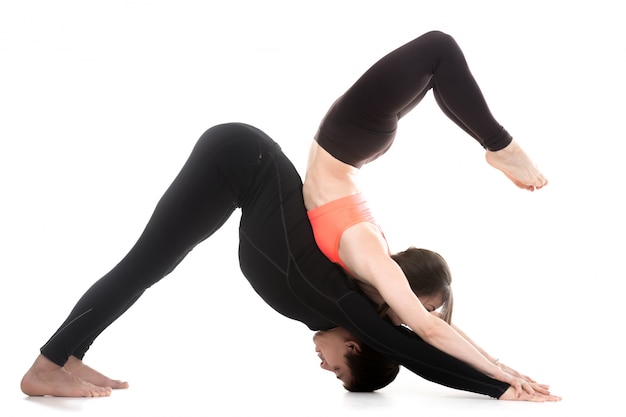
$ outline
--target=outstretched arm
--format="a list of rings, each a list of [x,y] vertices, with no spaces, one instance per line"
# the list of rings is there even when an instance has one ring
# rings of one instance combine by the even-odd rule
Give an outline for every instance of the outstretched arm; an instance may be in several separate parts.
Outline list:
[[[550,396],[549,386],[544,384],[540,384],[530,377],[519,372],[502,363],[496,358],[491,355],[474,341],[463,331],[457,326],[451,323],[451,327],[462,337],[479,351],[483,356],[496,365],[502,370],[507,373],[518,378],[521,378],[529,382],[535,391],[543,396]],[[431,312],[432,316],[439,317],[439,312]]]
[[[421,338],[404,326],[394,326],[388,320],[381,318],[372,306],[366,296],[359,292],[354,291],[340,299],[338,303],[346,319],[340,324],[347,329],[358,339],[419,376],[435,383],[453,388],[487,395],[502,400],[535,401],[559,401],[559,397],[538,393],[530,394],[523,390],[519,396],[513,388],[507,384],[489,377],[462,361],[442,351],[427,343]]]
[[[534,395],[534,390],[526,380],[508,373],[486,357],[472,344],[447,323],[429,313],[422,305],[411,289],[401,269],[389,256],[386,243],[376,226],[369,223],[360,223],[346,230],[341,238],[339,254],[343,262],[361,280],[377,289],[384,300],[403,322],[425,341],[433,346],[466,363],[488,376],[511,385],[519,396],[523,391]]]

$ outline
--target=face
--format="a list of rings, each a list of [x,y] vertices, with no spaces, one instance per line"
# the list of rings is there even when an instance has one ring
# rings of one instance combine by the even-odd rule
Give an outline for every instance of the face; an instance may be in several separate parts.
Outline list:
[[[421,303],[427,311],[432,313],[443,305],[443,296],[440,294],[436,295],[430,296],[417,296]],[[387,310],[386,314],[391,321],[395,325],[400,325],[404,323],[399,316],[391,308]]]
[[[418,298],[426,310],[430,312],[433,312],[439,308],[443,305],[443,297],[440,293],[436,295],[426,296],[418,296]]]
[[[322,369],[335,373],[336,377],[342,381],[345,385],[349,383],[351,379],[351,375],[350,370],[346,362],[345,355],[349,353],[357,353],[360,349],[358,343],[353,340],[353,336],[346,330],[342,328],[335,328],[327,331],[320,331],[315,334],[313,340],[316,348],[315,349],[321,361],[320,365]]]

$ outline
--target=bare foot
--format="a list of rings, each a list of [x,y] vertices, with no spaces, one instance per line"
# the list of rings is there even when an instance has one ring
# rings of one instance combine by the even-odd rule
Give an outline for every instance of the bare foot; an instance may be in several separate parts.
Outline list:
[[[129,383],[118,380],[113,380],[107,377],[90,367],[84,364],[83,361],[73,356],[71,356],[66,363],[64,367],[66,370],[85,381],[101,387],[109,387],[113,389],[125,389],[129,387]]]
[[[32,366],[24,376],[21,382],[21,389],[26,395],[33,396],[85,397],[103,397],[110,396],[111,392],[111,388],[97,386],[84,380],[53,363],[42,355],[39,355]]]
[[[514,139],[508,146],[501,150],[493,152],[487,150],[486,158],[487,162],[493,167],[501,171],[520,188],[533,191],[547,185],[548,181],[526,154],[517,142]]]

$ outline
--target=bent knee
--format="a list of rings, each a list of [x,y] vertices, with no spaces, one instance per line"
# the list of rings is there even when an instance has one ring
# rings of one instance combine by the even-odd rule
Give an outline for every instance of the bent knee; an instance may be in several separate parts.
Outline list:
[[[456,44],[456,42],[452,36],[444,32],[437,30],[432,30],[422,35],[422,37],[429,40],[429,42],[433,42],[441,44]]]

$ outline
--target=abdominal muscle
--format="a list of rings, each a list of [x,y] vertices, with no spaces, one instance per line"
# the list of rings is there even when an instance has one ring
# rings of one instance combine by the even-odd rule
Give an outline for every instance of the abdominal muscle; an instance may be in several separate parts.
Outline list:
[[[308,159],[307,171],[305,177],[303,185],[303,192],[304,202],[307,210],[311,210],[327,203],[347,196],[356,194],[360,192],[360,188],[357,183],[356,179],[359,169],[338,160],[320,146],[316,141],[312,141]]]
[[[359,169],[336,159],[319,145],[316,141],[313,141],[309,155],[307,171],[303,185],[303,195],[306,209],[311,210],[335,200],[362,192],[356,180]],[[376,289],[360,276],[353,266],[347,261],[353,257],[348,254],[342,253],[342,249],[346,244],[343,239],[348,239],[346,232],[356,233],[365,228],[371,229],[372,235],[380,234],[378,226],[368,222],[360,222],[344,230],[340,241],[338,255],[350,271],[351,275],[357,280],[368,297],[381,306],[385,302]],[[394,321],[400,322],[398,317],[391,310],[387,313]],[[381,240],[386,246],[386,242],[381,233]],[[345,247],[354,247],[354,245],[348,245]],[[361,251],[357,252],[362,255]]]

